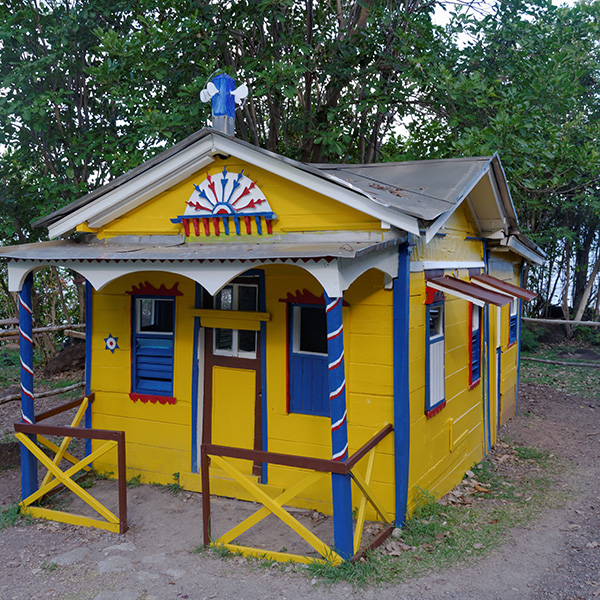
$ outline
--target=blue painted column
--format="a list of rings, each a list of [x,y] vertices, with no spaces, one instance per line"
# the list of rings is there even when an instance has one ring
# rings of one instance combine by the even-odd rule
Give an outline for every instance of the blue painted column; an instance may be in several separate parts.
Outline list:
[[[92,353],[92,312],[93,292],[92,284],[86,280],[85,283],[85,322],[86,326],[85,351],[85,394],[88,395],[91,393],[91,375]],[[85,414],[85,428],[92,429],[92,408],[89,404]],[[85,442],[86,456],[92,453],[92,440],[88,438]]]
[[[33,281],[33,274],[29,273],[26,278],[19,294],[19,326],[20,358],[21,418],[22,422],[33,424],[35,420],[33,386],[33,350],[32,327],[32,304],[31,300]],[[38,489],[37,472],[37,459],[21,444],[21,491],[22,499],[26,498]]]
[[[332,452],[332,459],[340,461],[347,459],[348,454],[346,392],[342,311],[342,298],[331,298],[325,293],[326,308],[329,373],[330,406],[331,424]],[[334,548],[345,559],[351,558],[353,551],[353,533],[351,479],[350,475],[332,474],[333,521],[334,529]]]
[[[394,280],[393,295],[393,350],[394,372],[394,430],[395,506],[396,526],[401,527],[406,520],[408,493],[410,450],[410,408],[409,385],[409,335],[410,313],[410,256],[411,246],[407,243],[399,246],[399,262],[398,277]]]

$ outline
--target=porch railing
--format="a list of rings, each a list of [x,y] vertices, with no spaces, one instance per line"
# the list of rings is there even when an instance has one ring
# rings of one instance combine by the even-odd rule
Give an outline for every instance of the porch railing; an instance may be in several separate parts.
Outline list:
[[[126,471],[125,432],[119,431],[79,428],[78,426],[88,406],[93,400],[93,393],[78,400],[72,401],[35,416],[35,424],[14,423],[15,434],[17,438],[47,471],[39,488],[20,503],[22,513],[41,518],[78,525],[90,526],[124,534],[127,529]],[[114,514],[96,499],[73,478],[81,471],[91,471],[90,463],[115,448],[117,449],[118,465],[118,516]],[[55,491],[60,485],[69,489],[99,514],[104,520],[33,505]],[[81,460],[66,451],[73,438],[105,441],[102,445]],[[79,407],[70,427],[42,425],[38,422],[77,407]],[[63,437],[62,443],[58,446],[44,436],[56,436]],[[74,465],[63,472],[60,468],[60,463],[64,460]],[[39,446],[55,453],[52,459]]]
[[[338,461],[210,444],[201,444],[201,457],[204,546],[212,543],[248,555],[259,556],[281,561],[312,562],[316,559],[305,556],[267,550],[238,545],[231,542],[270,514],[274,514],[293,530],[322,556],[321,561],[328,561],[339,565],[343,560],[341,556],[321,540],[283,507],[302,492],[328,474],[350,475],[362,495],[358,508],[354,536],[354,555],[351,560],[357,560],[367,548],[373,549],[385,541],[393,530],[392,519],[371,488],[372,473],[378,444],[393,431],[393,426],[388,424],[349,458],[344,461]],[[264,507],[218,538],[212,541],[211,528],[210,485],[209,470],[211,462],[226,472],[252,495]],[[272,498],[249,477],[243,474],[228,459],[239,459],[303,469],[311,472],[286,490],[276,498]],[[371,505],[382,520],[387,526],[359,553],[366,515],[367,503]],[[364,457],[368,458],[365,476],[361,475],[355,467]]]

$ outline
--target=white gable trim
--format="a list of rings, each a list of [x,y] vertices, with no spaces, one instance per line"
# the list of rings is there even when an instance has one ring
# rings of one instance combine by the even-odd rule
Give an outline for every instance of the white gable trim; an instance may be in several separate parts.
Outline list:
[[[52,239],[73,231],[79,224],[87,222],[90,227],[100,227],[123,215],[193,174],[196,171],[208,165],[214,161],[211,151],[213,148],[212,139],[206,138],[185,149],[159,164],[110,191],[48,227],[49,237]]]
[[[399,211],[379,204],[362,191],[354,190],[348,183],[331,176],[327,179],[304,171],[275,155],[271,156],[219,135],[209,134],[202,139],[127,181],[113,190],[108,191],[78,210],[49,226],[48,230],[50,239],[72,232],[79,224],[86,223],[91,227],[102,227],[173,186],[214,161],[214,155],[219,154],[231,155],[235,157],[339,202],[407,232],[419,235],[418,220]]]

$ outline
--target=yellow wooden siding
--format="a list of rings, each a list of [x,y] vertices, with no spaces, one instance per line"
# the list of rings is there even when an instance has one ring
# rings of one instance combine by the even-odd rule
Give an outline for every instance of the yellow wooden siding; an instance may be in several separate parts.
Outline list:
[[[393,397],[392,292],[383,289],[383,274],[371,270],[353,284],[343,298],[350,305],[343,308],[346,374],[347,382],[348,434],[351,453],[360,447],[388,423],[393,421]],[[331,459],[331,435],[329,418],[286,413],[287,388],[286,373],[287,347],[286,302],[279,302],[290,294],[305,289],[316,296],[323,294],[320,285],[309,275],[294,266],[265,266],[266,279],[267,311],[272,315],[267,325],[267,374],[269,451]],[[374,469],[373,488],[390,512],[394,513],[393,436],[389,436],[380,446]],[[326,478],[304,492],[293,504],[302,507],[314,507],[328,514],[332,512],[330,478]],[[301,471],[283,467],[269,466],[269,484],[279,487],[287,487],[297,480]],[[358,505],[360,495],[354,491],[354,503]],[[369,511],[369,518],[375,518],[375,512]]]
[[[411,273],[409,385],[411,420],[410,443],[409,508],[413,507],[419,489],[431,491],[438,496],[445,494],[461,480],[466,470],[483,457],[482,404],[482,390],[480,385],[469,391],[469,302],[447,294],[445,305],[445,392],[446,406],[438,413],[429,419],[425,414],[426,332],[425,278],[422,272]],[[468,279],[468,271],[462,270],[457,273],[463,279]],[[438,238],[440,245],[447,241],[447,237]],[[478,243],[473,243],[474,248],[478,247]]]
[[[171,223],[170,219],[184,214],[187,202],[194,191],[194,184],[198,184],[205,179],[207,171],[212,177],[221,174],[225,165],[229,172],[240,172],[244,168],[244,174],[257,183],[278,218],[273,225],[274,233],[310,231],[351,230],[381,230],[380,221],[322,195],[311,191],[295,183],[231,157],[225,160],[218,159],[207,168],[200,170],[195,174],[121,217],[98,229],[92,230],[84,224],[79,230],[95,231],[100,238],[111,237],[119,235],[172,235],[183,233],[183,225]],[[256,227],[253,223],[252,233],[256,235]],[[211,235],[210,239],[215,240],[216,236]],[[228,238],[221,234],[220,239]],[[206,239],[202,236],[198,240]]]
[[[190,470],[191,456],[191,386],[193,358],[193,322],[187,309],[194,304],[195,285],[192,281],[166,273],[144,272],[120,278],[93,295],[92,363],[91,386],[95,396],[92,419],[93,427],[125,431],[128,472],[132,474],[142,473],[145,481],[172,482],[172,473]],[[131,296],[125,292],[146,281],[158,288],[163,284],[170,289],[176,282],[183,295],[176,297],[175,320],[176,336],[174,362],[174,396],[178,402],[173,405],[130,400],[131,383]],[[112,353],[106,349],[104,340],[109,334],[118,339],[118,348]],[[116,464],[104,462],[95,465],[99,470],[116,472]]]

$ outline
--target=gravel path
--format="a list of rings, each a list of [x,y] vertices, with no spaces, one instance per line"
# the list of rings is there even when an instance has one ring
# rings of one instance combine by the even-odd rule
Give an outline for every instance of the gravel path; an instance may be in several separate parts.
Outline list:
[[[60,599],[65,600],[125,600],[228,599],[245,600],[344,599],[353,598],[385,600],[488,600],[589,599],[600,598],[600,411],[598,404],[561,394],[547,386],[522,386],[520,408],[527,415],[517,417],[502,432],[516,442],[543,448],[569,462],[558,484],[568,499],[564,507],[547,510],[530,528],[513,530],[503,546],[483,560],[394,586],[356,590],[344,582],[328,587],[291,568],[287,570],[256,568],[239,558],[224,560],[211,555],[192,552],[201,540],[201,506],[199,494],[184,493],[174,496],[150,485],[128,490],[130,531],[124,536],[45,522],[0,531],[0,600]],[[226,527],[240,510],[254,511],[254,506],[225,500],[216,503],[214,528]],[[14,499],[18,493],[18,470],[6,470],[0,473],[0,505]],[[292,551],[285,534],[272,520],[257,533],[268,546],[280,543]],[[110,495],[110,482],[99,482],[94,493]],[[310,512],[299,516],[310,520]]]

